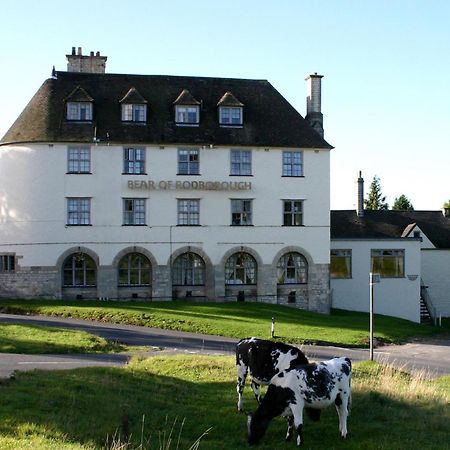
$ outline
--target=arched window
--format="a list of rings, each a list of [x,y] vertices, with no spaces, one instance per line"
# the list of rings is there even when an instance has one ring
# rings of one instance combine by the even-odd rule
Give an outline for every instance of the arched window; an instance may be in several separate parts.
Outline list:
[[[306,259],[299,253],[294,252],[290,252],[285,254],[280,258],[277,266],[277,270],[278,284],[303,284],[307,283],[307,279],[308,265]]]
[[[176,258],[173,264],[173,285],[204,285],[205,273],[205,264],[202,258],[198,255],[192,252],[188,252],[182,254]]]
[[[227,261],[225,267],[225,284],[256,284],[257,274],[257,264],[255,259],[250,254],[243,252],[232,254]]]
[[[122,257],[119,263],[119,286],[147,286],[151,285],[151,263],[147,257],[139,253],[130,253]]]
[[[93,259],[85,253],[75,253],[66,258],[63,265],[63,287],[83,287],[96,286],[96,265]]]

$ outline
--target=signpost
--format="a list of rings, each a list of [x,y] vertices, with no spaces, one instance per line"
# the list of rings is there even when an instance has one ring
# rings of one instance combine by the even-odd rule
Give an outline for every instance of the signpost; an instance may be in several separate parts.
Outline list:
[[[370,272],[369,276],[370,294],[370,305],[369,309],[370,315],[369,340],[370,352],[370,360],[373,361],[373,318],[374,310],[373,312],[374,300],[374,284],[380,282],[380,276],[381,275]]]

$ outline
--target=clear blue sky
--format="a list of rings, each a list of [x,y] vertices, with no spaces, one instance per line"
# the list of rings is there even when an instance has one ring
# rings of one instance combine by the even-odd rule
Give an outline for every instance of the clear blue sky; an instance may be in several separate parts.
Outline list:
[[[83,54],[97,50],[108,56],[107,73],[163,74],[268,79],[301,114],[305,115],[305,76],[313,71],[323,74],[322,107],[326,139],[334,146],[331,159],[331,205],[333,209],[354,209],[357,173],[362,170],[367,192],[374,174],[380,177],[382,190],[391,206],[396,196],[404,193],[417,209],[439,209],[450,196],[450,2],[433,0],[360,0],[350,1],[328,0],[229,0],[225,2],[198,0],[190,2],[175,0],[84,1],[19,0],[2,2],[0,6],[0,135],[4,134],[45,79],[49,77],[53,65],[59,70],[66,70],[66,56],[73,46],[83,48]]]

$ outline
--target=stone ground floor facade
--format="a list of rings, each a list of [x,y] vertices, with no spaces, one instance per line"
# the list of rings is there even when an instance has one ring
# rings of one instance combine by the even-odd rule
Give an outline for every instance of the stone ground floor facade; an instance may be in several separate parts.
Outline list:
[[[14,271],[0,272],[0,298],[26,298],[135,300],[150,301],[168,301],[176,299],[190,301],[253,301],[285,305],[322,313],[330,313],[329,264],[316,264],[304,249],[293,246],[286,247],[277,252],[271,263],[265,263],[253,248],[241,246],[228,249],[215,264],[201,248],[190,246],[181,247],[173,251],[166,263],[157,262],[149,248],[133,246],[124,248],[117,253],[110,264],[103,264],[97,253],[87,246],[70,247],[59,255],[54,266],[21,266],[19,257],[15,260]]]

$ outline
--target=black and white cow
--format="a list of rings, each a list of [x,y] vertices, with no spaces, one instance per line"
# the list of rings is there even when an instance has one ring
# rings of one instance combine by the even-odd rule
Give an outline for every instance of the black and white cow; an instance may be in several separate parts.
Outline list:
[[[301,350],[297,348],[287,344],[259,339],[254,337],[241,339],[236,347],[237,386],[238,400],[237,407],[239,411],[243,411],[243,392],[247,375],[249,372],[252,380],[251,386],[258,402],[261,403],[261,399],[260,384],[267,385],[274,376],[283,371],[301,364],[307,364],[308,360]]]
[[[257,443],[264,435],[271,420],[275,417],[281,415],[288,416],[288,430],[286,440],[292,439],[292,429],[294,425],[298,433],[297,442],[298,447],[303,444],[303,412],[304,408],[322,409],[334,403],[339,417],[339,430],[343,439],[347,436],[347,419],[351,398],[351,373],[352,369],[351,362],[348,358],[334,358],[328,361],[300,366],[281,372],[271,380],[267,392],[255,413],[248,416],[248,440],[250,444]]]

